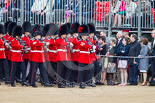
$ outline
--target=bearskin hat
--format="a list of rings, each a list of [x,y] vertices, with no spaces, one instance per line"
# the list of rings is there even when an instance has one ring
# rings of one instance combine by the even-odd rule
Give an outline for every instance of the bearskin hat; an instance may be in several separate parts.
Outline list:
[[[68,34],[68,26],[65,24],[59,27],[59,34],[60,36],[64,34]]]
[[[49,31],[50,27],[51,24],[47,24],[43,27],[42,36],[45,37]]]
[[[12,33],[14,37],[17,36],[22,36],[23,32],[23,28],[21,26],[17,25],[13,28],[13,29]]]
[[[22,26],[25,34],[26,31],[27,32],[31,32],[32,27],[30,22],[29,21],[25,21],[27,22],[24,22]]]
[[[7,28],[7,30],[10,36],[12,35],[13,28],[17,25],[15,22],[11,22],[11,24],[10,22]]]
[[[4,34],[5,30],[4,29],[4,25],[0,24],[0,34]]]
[[[5,22],[4,26],[5,28],[5,35],[8,31],[8,25],[13,21],[9,21]]]
[[[78,22],[77,23],[73,23],[71,27],[71,32],[72,34],[77,33],[78,33],[78,29],[80,25]]]
[[[95,25],[92,23],[90,23],[88,24],[89,28],[89,33],[95,33],[96,32]]]
[[[64,24],[68,26],[67,34],[71,34],[71,25],[73,24],[69,23]]]
[[[78,27],[79,36],[88,36],[89,34],[89,29],[88,25],[82,24],[84,25],[80,25],[79,29]]]
[[[34,25],[31,31],[31,33],[34,37],[34,33],[37,31],[41,32],[39,31],[41,31],[41,26],[39,24],[35,24],[37,25]]]
[[[54,24],[52,24],[51,26],[50,24],[49,32],[46,34],[50,36],[53,35],[58,35],[59,33],[59,29],[58,25]]]

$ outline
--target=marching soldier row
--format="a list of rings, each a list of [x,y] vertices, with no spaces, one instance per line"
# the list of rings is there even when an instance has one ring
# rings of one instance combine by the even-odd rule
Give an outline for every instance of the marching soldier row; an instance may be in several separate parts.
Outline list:
[[[16,82],[21,82],[22,86],[26,85],[27,86],[37,87],[36,82],[35,84],[36,78],[36,73],[39,68],[40,74],[41,82],[44,86],[49,87],[53,86],[53,84],[58,84],[58,88],[73,87],[77,82],[80,88],[85,88],[87,83],[88,86],[95,87],[92,79],[94,75],[94,68],[93,64],[95,59],[96,40],[94,36],[95,30],[95,26],[92,24],[85,25],[85,24],[81,25],[78,23],[71,24],[69,23],[62,25],[59,27],[54,24],[46,24],[43,28],[37,24],[32,27],[30,22],[24,22],[22,26],[18,25],[15,22],[7,21],[4,26],[0,23],[0,52],[1,70],[4,70],[4,73],[0,73],[5,75],[5,84],[11,84],[12,87],[15,87],[15,78]],[[26,78],[26,73],[28,66],[30,64],[29,72],[28,74],[28,78]]]

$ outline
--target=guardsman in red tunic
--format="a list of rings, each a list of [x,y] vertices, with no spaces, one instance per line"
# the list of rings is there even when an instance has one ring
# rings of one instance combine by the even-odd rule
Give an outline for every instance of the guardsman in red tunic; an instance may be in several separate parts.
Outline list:
[[[37,69],[39,68],[41,75],[42,78],[44,83],[44,86],[49,87],[54,86],[50,84],[49,85],[48,77],[44,63],[45,63],[44,52],[44,44],[45,43],[41,42],[40,38],[41,40],[41,32],[39,31],[35,31],[35,33],[33,34],[35,38],[36,39],[29,43],[34,47],[32,49],[31,47],[32,58],[33,59],[31,59],[33,63],[32,72],[31,79],[31,83],[32,87],[35,87],[36,89],[37,86],[35,82],[35,78]]]
[[[30,66],[28,78],[29,83],[31,84],[32,72],[33,68],[33,64],[32,59],[33,53],[31,51],[32,49],[33,51],[35,47],[36,46],[32,45],[31,44],[35,39],[34,40],[34,35],[35,31],[39,31],[40,29],[40,25],[37,24],[33,26],[31,33],[30,44],[30,46],[31,50],[29,51],[29,58]]]
[[[70,82],[71,78],[71,74],[73,69],[72,65],[71,54],[73,52],[73,48],[69,46],[67,46],[67,62],[68,60],[67,65],[69,65],[65,68],[64,72],[65,76],[64,78],[66,81],[66,86],[71,87],[73,87],[72,83]],[[66,23],[65,26],[66,24],[68,28],[67,33],[67,35],[65,40],[68,42],[71,42],[71,23]]]
[[[46,24],[43,28],[43,29],[42,33],[43,31],[42,36],[42,42],[46,43],[44,45],[45,52],[44,53],[45,58],[45,62],[47,70],[49,82],[52,84],[51,79],[52,81],[51,73],[50,69],[51,71],[51,68],[50,63],[48,59],[49,59],[48,56],[49,46],[47,45],[50,41],[50,36],[46,34],[49,34],[49,31],[50,27],[54,25],[55,24]]]
[[[56,61],[57,53],[56,40],[58,36],[59,32],[59,27],[56,25],[51,25],[47,34],[49,37],[50,35],[50,40],[47,42],[48,50],[49,48],[48,53],[47,60],[49,61],[51,65],[50,65],[48,70],[49,76],[49,80],[52,84],[56,84],[57,76],[56,77],[57,73],[57,59]]]
[[[13,29],[13,33],[12,33],[15,38],[11,43],[12,50],[10,51],[12,51],[11,56],[12,65],[11,72],[10,80],[12,88],[13,87],[15,87],[14,78],[15,80],[15,75],[17,67],[19,67],[21,69],[22,73],[22,85],[25,86],[23,85],[29,86],[29,83],[26,82],[26,69],[25,64],[24,64],[22,55],[24,47],[23,47],[19,41],[21,36],[22,36],[23,30],[24,29],[20,26],[15,26]]]
[[[57,52],[57,66],[58,80],[58,88],[65,88],[66,80],[61,79],[66,76],[64,75],[63,70],[66,70],[64,69],[71,66],[68,64],[67,50],[67,46],[71,46],[72,48],[73,44],[65,41],[68,28],[68,26],[66,25],[62,25],[59,29],[60,33],[59,34],[60,36],[61,37],[56,40]]]
[[[9,44],[6,42],[4,42],[3,38],[2,40],[4,33],[4,27],[1,23],[0,26],[0,69],[1,71],[3,66],[5,77],[5,84],[9,84],[10,83],[9,76],[9,67],[8,62],[6,58],[5,51],[5,46],[6,48]],[[2,71],[1,74],[0,75],[2,75]]]
[[[78,83],[80,83],[80,88],[84,89],[85,87],[85,82],[87,81],[85,81],[87,78],[87,74],[86,76],[87,71],[89,71],[91,67],[91,60],[90,55],[91,45],[88,44],[86,40],[88,36],[89,32],[89,28],[88,26],[83,24],[83,25],[80,26],[78,30],[79,31],[79,35],[83,38],[79,41],[78,46],[79,44],[79,49],[80,51],[78,60],[79,64],[78,75]]]
[[[73,84],[73,86],[76,82],[77,83],[78,69],[79,64],[78,63],[79,51],[78,40],[79,42],[78,35],[78,29],[80,25],[79,23],[73,23],[71,27],[72,38],[70,38],[70,40],[73,44],[74,45],[73,48],[73,52],[71,53],[72,67],[71,81]]]
[[[7,30],[9,35],[8,42],[9,43],[13,42],[11,41],[15,39],[12,37],[12,32],[13,28],[17,25],[15,22],[12,22],[8,24]],[[7,54],[8,56],[8,61],[10,68],[12,64],[11,61],[11,52],[12,54],[11,50],[8,50]]]
[[[8,39],[10,38],[10,36],[7,29],[8,29],[8,25],[12,22],[11,21],[7,21],[4,25],[5,29],[5,33],[4,38],[8,43]],[[7,57],[8,59],[8,51],[10,50],[7,50],[12,48],[5,48],[6,59]]]
[[[24,30],[24,36],[22,38],[23,41],[25,41],[25,45],[27,46],[27,52],[29,53],[24,53],[23,56],[24,62],[26,66],[27,69],[30,53],[30,41],[31,37],[30,39],[31,35],[30,33],[31,31],[31,23],[27,21],[28,22],[24,22],[22,26]]]
[[[95,60],[97,59],[95,59],[96,55],[96,50],[95,52],[96,48],[96,39],[94,35],[96,31],[95,28],[94,24],[93,23],[89,23],[88,25],[89,29],[89,38],[88,36],[89,41],[92,45],[94,48],[94,49],[90,55],[92,65],[93,65],[94,65]],[[88,85],[92,87],[96,87],[96,86],[93,82],[94,72],[94,68],[95,70],[94,66],[93,66],[94,67],[90,69],[92,70],[89,70],[88,74],[88,78],[89,82]]]
[[[43,28],[42,33],[43,31],[42,36],[42,40],[41,41],[45,43],[44,46],[44,50],[45,50],[44,54],[45,58],[45,64],[47,65],[45,65],[47,69],[48,78],[50,83],[51,83],[50,72],[49,73],[50,67],[50,62],[48,60],[48,46],[45,44],[48,43],[50,40],[50,36],[47,35],[47,34],[49,31],[49,29],[52,24],[46,24]]]

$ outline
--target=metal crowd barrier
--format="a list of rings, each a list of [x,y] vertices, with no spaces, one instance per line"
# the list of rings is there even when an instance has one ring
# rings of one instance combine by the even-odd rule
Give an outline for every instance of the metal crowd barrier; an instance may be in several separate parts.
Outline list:
[[[29,21],[33,24],[41,24],[43,25],[49,23],[53,23],[61,25],[62,24],[68,22],[74,23],[75,22],[79,22],[80,24],[85,23],[93,22],[96,26],[98,28],[107,28],[110,35],[112,31],[112,29],[123,28],[127,28],[136,29],[140,35],[142,29],[154,29],[155,27],[155,1],[153,0],[124,0],[124,3],[128,1],[133,3],[128,5],[128,3],[124,4],[121,8],[128,8],[120,13],[120,9],[117,5],[118,1],[120,6],[122,2],[122,0],[0,0],[0,19],[1,23],[3,23],[9,20],[15,21],[19,24],[21,24],[25,21]],[[118,16],[119,13],[121,15],[120,19],[116,19],[116,15]],[[118,7],[115,12],[114,11],[113,7]],[[127,15],[131,14],[131,16],[127,16]],[[145,3],[141,2],[145,1]],[[116,25],[113,24],[116,23]]]

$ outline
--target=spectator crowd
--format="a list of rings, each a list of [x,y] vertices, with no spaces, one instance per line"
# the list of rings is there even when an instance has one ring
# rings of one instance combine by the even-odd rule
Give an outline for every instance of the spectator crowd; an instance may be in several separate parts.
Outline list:
[[[23,13],[24,19],[24,21],[32,21],[33,24],[39,23],[43,23],[46,24],[52,22],[59,23],[63,24],[69,22],[77,22],[79,21],[79,17],[81,16],[81,20],[83,23],[87,23],[95,19],[94,15],[98,13],[94,11],[95,7],[95,2],[98,1],[103,2],[108,0],[25,0],[23,1],[24,7],[21,7],[21,1],[19,0],[1,0],[0,5],[0,9],[1,21],[5,21],[4,22],[8,20],[8,18],[11,20],[16,21],[20,18],[20,14]],[[154,12],[152,14],[152,12],[154,8],[154,1],[146,0],[141,0],[139,5],[137,1],[138,0],[111,0],[111,25],[114,27],[120,27],[124,24],[130,24],[133,26],[137,26],[139,11],[139,7],[140,5],[140,9],[141,25],[144,26],[149,26],[153,22]],[[109,21],[108,23],[109,16],[109,12],[107,12],[106,15],[106,21],[108,25]],[[101,13],[106,10],[102,9],[104,10],[100,11]],[[101,8],[105,8],[103,4]],[[110,8],[109,4],[107,8]]]

